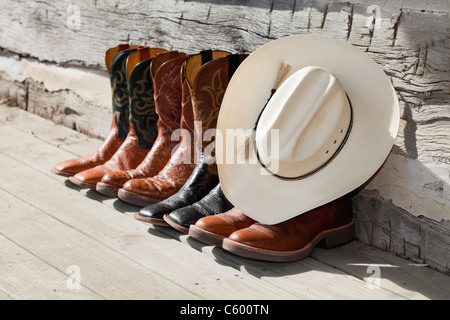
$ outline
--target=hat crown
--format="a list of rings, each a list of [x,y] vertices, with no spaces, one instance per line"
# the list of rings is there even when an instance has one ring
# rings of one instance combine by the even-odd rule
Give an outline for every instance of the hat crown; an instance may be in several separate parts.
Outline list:
[[[272,174],[289,179],[300,178],[310,175],[326,165],[337,153],[345,141],[351,126],[352,116],[351,107],[347,95],[337,78],[327,70],[319,67],[311,66],[300,69],[290,76],[278,89],[270,100],[262,113],[256,130],[255,141],[260,161]],[[278,134],[278,140],[274,135]]]

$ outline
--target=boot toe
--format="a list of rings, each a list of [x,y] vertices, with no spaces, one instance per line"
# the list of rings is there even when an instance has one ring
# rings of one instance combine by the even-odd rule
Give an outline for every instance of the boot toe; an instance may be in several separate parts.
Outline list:
[[[246,228],[244,229],[238,230],[229,235],[228,239],[235,242],[250,246],[257,246],[257,238],[259,237],[252,232],[250,228]]]
[[[185,233],[188,233],[189,228],[191,224],[195,224],[199,219],[203,217],[203,215],[197,211],[193,206],[189,206],[182,208],[178,209],[164,216],[164,220],[169,223],[172,227]]]
[[[58,164],[51,168],[51,172],[52,172],[59,175],[68,177],[73,175],[77,173],[78,172],[74,172],[68,168],[61,164]]]
[[[218,214],[204,217],[198,220],[195,224],[197,227],[211,233],[218,234],[228,237],[234,232],[238,230],[246,228],[257,222],[250,218],[245,215],[239,210],[235,208],[233,208],[228,211],[223,213]]]
[[[103,166],[100,166],[80,172],[69,178],[70,181],[75,184],[81,187],[85,187],[93,189],[95,189],[97,183],[101,181],[102,177],[106,174],[106,170]]]
[[[142,217],[154,219],[163,219],[163,215],[171,213],[171,212],[176,209],[171,210],[173,209],[167,203],[163,202],[159,202],[148,206],[143,208],[139,211],[139,215]]]
[[[67,160],[59,163],[54,166],[51,170],[53,173],[64,176],[72,176],[83,171],[91,168],[92,167],[87,165],[83,162],[79,160],[81,159],[73,159],[71,160]]]
[[[125,191],[143,196],[154,199],[162,200],[167,198],[175,194],[178,190],[172,185],[168,182],[153,178],[148,178],[144,179],[133,179],[126,182],[122,187]]]
[[[114,172],[111,172],[107,173],[102,177],[101,182],[107,184],[121,188],[127,181],[131,179],[131,178],[130,174],[126,171],[118,171]]]
[[[233,228],[233,225],[228,224],[223,218],[221,214],[218,215],[203,217],[195,222],[195,226],[207,232],[227,237],[235,231],[235,228]]]
[[[277,233],[272,231],[270,227],[266,228],[266,226],[258,223],[255,223],[249,227],[238,230],[232,233],[228,238],[230,240],[243,245],[250,247],[258,248],[264,250],[273,250],[277,251],[280,250],[282,251],[287,250],[286,245],[282,240]]]

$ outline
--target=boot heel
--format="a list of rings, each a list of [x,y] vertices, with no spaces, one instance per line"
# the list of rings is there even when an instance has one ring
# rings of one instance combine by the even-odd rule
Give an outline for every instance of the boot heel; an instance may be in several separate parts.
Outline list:
[[[329,231],[318,245],[319,247],[327,249],[333,248],[342,245],[351,241],[355,239],[355,225],[353,220],[348,224],[343,226]]]

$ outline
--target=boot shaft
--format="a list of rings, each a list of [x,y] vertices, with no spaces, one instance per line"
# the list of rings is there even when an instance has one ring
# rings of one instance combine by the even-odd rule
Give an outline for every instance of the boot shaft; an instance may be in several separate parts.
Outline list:
[[[182,108],[182,86],[181,69],[188,56],[184,53],[176,51],[172,51],[158,56],[152,62],[150,68],[153,80],[154,86],[155,107],[158,115],[158,137],[165,139],[170,139],[170,135],[176,130],[180,128]]]
[[[133,127],[138,138],[140,147],[144,149],[150,149],[156,139],[158,132],[157,128],[158,116],[155,109],[154,90],[153,81],[150,70],[151,63],[158,54],[164,53],[167,51],[160,49],[146,47],[140,47],[128,56],[126,65],[127,79],[127,85],[129,96],[129,122]]]
[[[224,95],[229,82],[235,71],[243,60],[247,57],[247,55],[235,54],[230,54],[225,57],[214,60],[207,63],[198,71],[193,85],[191,89],[193,104],[194,120],[200,122],[202,131],[198,133],[203,135],[207,129],[216,129],[218,116]],[[206,140],[201,147],[205,148],[208,142]]]
[[[197,148],[202,150],[205,154],[208,163],[210,164],[209,169],[211,173],[217,173],[217,167],[215,161],[215,137],[218,117],[223,98],[227,88],[228,84],[237,68],[248,55],[234,54],[230,54],[224,57],[209,62],[202,66],[197,74],[191,90],[193,105],[193,113],[196,126],[196,135],[199,139]]]
[[[205,65],[212,61],[223,58],[230,54],[228,51],[218,51],[206,50],[200,52],[200,53],[189,57],[184,66],[182,71],[184,80],[183,87],[183,95],[187,97],[186,102],[189,106],[184,113],[184,119],[186,119],[184,125],[188,127],[188,130],[191,135],[192,151],[194,161],[197,161],[202,151],[201,144],[202,134],[199,135],[198,129],[195,126],[195,109],[194,87],[199,73]]]
[[[105,64],[109,74],[111,71],[111,66],[117,54],[122,51],[130,49],[136,49],[139,47],[136,45],[131,45],[127,43],[123,43],[114,47],[107,49],[105,53]]]
[[[129,131],[129,95],[126,74],[126,69],[127,59],[129,55],[137,50],[136,46],[125,47],[123,44],[122,47],[111,48],[107,53],[106,62],[108,67],[109,73],[112,96],[112,109],[115,119],[115,123],[118,130],[118,134],[121,139],[125,139]],[[111,56],[115,53],[114,57]]]

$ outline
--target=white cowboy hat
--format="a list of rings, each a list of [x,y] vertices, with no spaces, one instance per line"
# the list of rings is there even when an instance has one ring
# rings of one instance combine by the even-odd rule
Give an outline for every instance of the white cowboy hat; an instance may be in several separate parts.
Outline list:
[[[217,129],[221,139],[216,138],[216,158],[221,185],[224,193],[230,202],[248,216],[264,224],[274,224],[282,222],[332,201],[360,187],[376,173],[387,157],[393,145],[399,127],[399,109],[397,96],[388,78],[381,68],[363,52],[344,41],[316,35],[295,35],[272,41],[251,53],[236,71],[227,88],[219,114]],[[247,132],[247,143],[236,137],[236,132]]]

